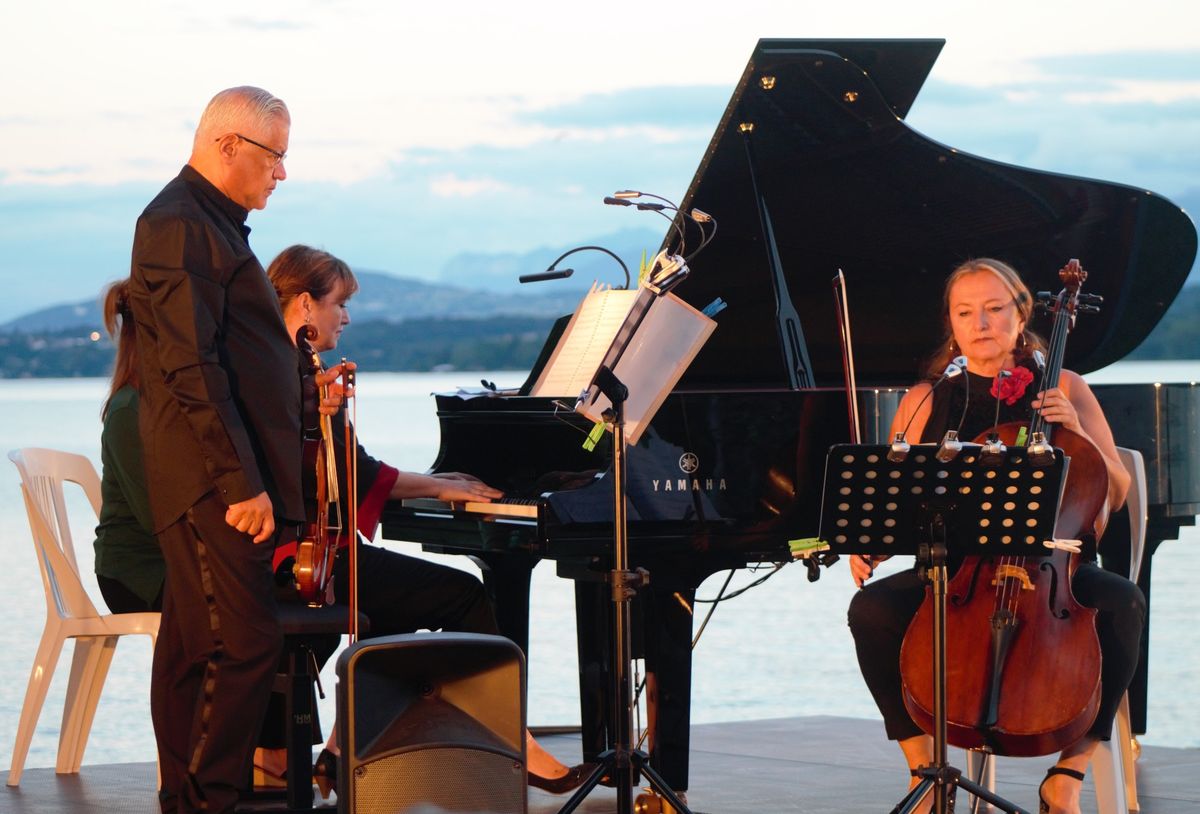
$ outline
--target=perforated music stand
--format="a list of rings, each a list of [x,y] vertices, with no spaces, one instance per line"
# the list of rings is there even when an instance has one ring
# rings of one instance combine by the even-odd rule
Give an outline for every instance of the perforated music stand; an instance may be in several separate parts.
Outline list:
[[[893,809],[893,814],[908,814],[933,790],[935,814],[951,812],[958,786],[1006,813],[1029,813],[964,777],[947,760],[946,685],[946,614],[947,562],[949,548],[968,555],[1046,556],[1050,551],[1042,542],[1052,538],[1067,466],[1062,451],[1056,448],[1052,463],[1040,466],[1031,463],[1023,447],[1008,448],[1000,460],[984,464],[978,444],[964,444],[960,453],[949,461],[938,461],[935,446],[915,446],[899,461],[888,460],[888,445],[835,445],[827,455],[819,536],[837,553],[853,556],[873,554],[914,554],[933,590],[934,762],[917,770],[922,779]]]

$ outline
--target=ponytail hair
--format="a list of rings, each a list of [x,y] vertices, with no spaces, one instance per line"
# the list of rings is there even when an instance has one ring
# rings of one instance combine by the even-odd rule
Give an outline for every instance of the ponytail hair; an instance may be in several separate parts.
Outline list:
[[[129,303],[129,278],[111,284],[105,290],[102,302],[103,321],[106,330],[113,342],[116,352],[109,392],[101,409],[101,419],[106,418],[111,400],[118,390],[127,385],[138,388],[137,357],[135,339],[135,329]]]

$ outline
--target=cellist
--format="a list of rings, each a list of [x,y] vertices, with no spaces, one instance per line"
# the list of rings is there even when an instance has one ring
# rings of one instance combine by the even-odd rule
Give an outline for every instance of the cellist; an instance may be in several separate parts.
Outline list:
[[[1012,267],[998,260],[983,258],[962,263],[946,280],[943,299],[944,341],[928,362],[925,379],[911,388],[901,402],[890,433],[905,431],[907,438],[934,444],[963,421],[959,436],[970,440],[994,425],[999,404],[999,423],[1028,420],[1035,410],[1046,420],[1094,442],[1107,468],[1109,508],[1122,506],[1131,480],[1120,462],[1106,418],[1089,387],[1079,375],[1065,369],[1056,385],[1038,393],[1035,351],[1044,351],[1044,342],[1027,327],[1033,306],[1032,294]],[[1064,750],[1039,787],[1039,812],[1078,812],[1083,776],[1100,741],[1108,739],[1118,707],[1136,668],[1146,606],[1143,594],[1134,583],[1095,564],[1093,550],[1090,560],[1080,563],[1071,586],[1079,603],[1097,610],[1096,625],[1102,655],[1100,708],[1088,734]],[[851,575],[860,590],[851,600],[848,616],[862,674],[883,717],[887,737],[898,742],[910,771],[933,762],[933,740],[911,720],[901,696],[900,651],[907,627],[925,598],[925,584],[913,568],[868,584],[880,557],[852,556]],[[951,358],[966,356],[966,384],[955,378],[935,386]],[[962,560],[951,550],[950,575]],[[910,788],[920,780],[913,774]]]

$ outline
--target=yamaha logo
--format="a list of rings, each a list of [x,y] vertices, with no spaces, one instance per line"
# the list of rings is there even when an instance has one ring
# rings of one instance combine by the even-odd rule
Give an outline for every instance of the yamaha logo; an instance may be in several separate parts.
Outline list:
[[[727,491],[727,485],[724,478],[706,477],[708,478],[692,477],[700,468],[699,458],[696,454],[688,452],[681,455],[678,460],[678,466],[682,473],[688,477],[651,479],[650,483],[654,492],[701,492],[710,493]]]

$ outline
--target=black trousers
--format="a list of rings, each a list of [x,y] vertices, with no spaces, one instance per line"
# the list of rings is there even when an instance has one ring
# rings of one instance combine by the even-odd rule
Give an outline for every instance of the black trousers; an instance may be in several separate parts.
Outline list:
[[[167,564],[162,617],[153,662],[150,704],[162,775],[161,806],[163,812],[233,812],[239,789],[248,778],[252,751],[260,729],[282,641],[273,592],[271,541],[259,544],[225,523],[226,505],[210,492],[158,537]]]
[[[97,583],[105,603],[111,612],[115,614],[157,611],[161,611],[164,591],[161,587],[153,603],[148,603],[119,580],[96,574]]]
[[[493,609],[479,579],[466,572],[369,544],[359,544],[358,549],[358,587],[359,609],[370,619],[370,630],[363,638],[415,632],[421,630],[480,633],[497,635],[499,631]],[[334,569],[335,595],[340,603],[349,602],[349,573],[348,550],[344,549],[338,553]]]
[[[491,604],[479,579],[463,571],[368,544],[358,546],[359,610],[369,618],[370,626],[362,638],[410,633],[421,630],[481,633],[497,635],[499,631]],[[283,701],[273,694],[258,745],[268,748],[283,748],[286,744]],[[340,644],[341,635],[302,637],[322,668]],[[334,568],[335,595],[340,604],[349,602],[349,565],[347,549],[338,553]]]
[[[848,617],[862,674],[884,719],[887,737],[895,741],[925,734],[912,720],[903,703],[899,663],[901,646],[907,627],[925,598],[925,586],[913,568],[866,585],[851,600]],[[1088,736],[1100,740],[1109,740],[1116,711],[1137,666],[1140,640],[1146,611],[1145,598],[1136,584],[1093,563],[1081,563],[1072,582],[1073,595],[1082,605],[1097,609],[1096,624],[1102,658],[1100,707]]]

